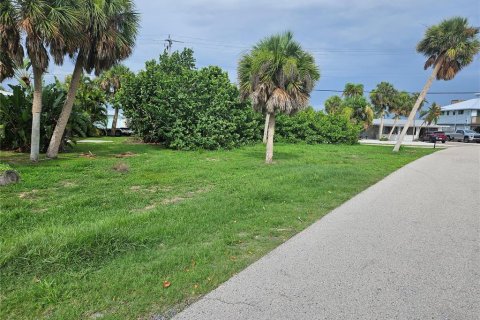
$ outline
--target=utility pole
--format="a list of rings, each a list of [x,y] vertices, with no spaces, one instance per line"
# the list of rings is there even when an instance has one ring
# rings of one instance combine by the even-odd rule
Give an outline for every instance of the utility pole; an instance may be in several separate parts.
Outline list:
[[[169,55],[171,54],[171,50],[173,45],[173,43],[184,43],[184,42],[172,39],[170,34],[169,36],[168,34],[168,38],[164,40],[165,42],[165,50],[168,54]]]

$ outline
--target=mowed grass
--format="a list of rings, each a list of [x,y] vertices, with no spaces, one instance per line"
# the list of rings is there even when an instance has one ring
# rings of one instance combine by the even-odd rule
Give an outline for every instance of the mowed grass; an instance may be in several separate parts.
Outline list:
[[[128,138],[105,138],[115,142],[106,144],[78,144],[72,153],[64,154],[57,160],[44,160],[34,166],[27,161],[28,156],[2,152],[2,160],[21,173],[21,184],[0,188],[0,319],[149,319],[156,314],[170,316],[190,302],[211,290],[348,199],[402,166],[433,151],[429,149],[405,149],[393,155],[390,148],[372,146],[300,145],[276,144],[275,165],[264,165],[264,145],[258,145],[230,151],[201,152],[184,152],[165,150],[155,146],[131,143]],[[171,283],[164,289],[164,281]]]

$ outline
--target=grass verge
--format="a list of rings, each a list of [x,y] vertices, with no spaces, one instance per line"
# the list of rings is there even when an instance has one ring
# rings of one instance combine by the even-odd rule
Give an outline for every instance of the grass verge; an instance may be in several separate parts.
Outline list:
[[[164,314],[210,291],[236,273],[353,196],[402,166],[434,150],[406,148],[394,155],[390,149],[373,146],[299,145],[276,144],[275,164],[270,166],[264,165],[264,145],[259,145],[228,151],[176,152],[149,145],[130,143],[127,138],[109,138],[112,143],[96,144],[78,144],[73,153],[64,154],[57,160],[44,160],[37,164],[29,164],[27,155],[2,152],[2,160],[20,173],[23,178],[19,184],[2,188],[0,194],[0,319],[29,319],[38,318],[61,319],[146,319],[155,314]]]

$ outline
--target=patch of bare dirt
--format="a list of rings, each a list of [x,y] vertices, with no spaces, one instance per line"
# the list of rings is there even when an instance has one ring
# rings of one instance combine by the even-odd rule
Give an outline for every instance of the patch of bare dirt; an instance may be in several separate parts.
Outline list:
[[[34,189],[33,189],[30,191],[22,192],[18,195],[20,199],[35,199],[38,193],[38,190]]]
[[[71,181],[65,180],[66,181],[62,181],[61,180],[60,185],[65,188],[69,188],[78,186],[78,184]]]
[[[80,153],[79,156],[83,158],[87,158],[92,159],[96,158],[96,155],[89,151],[88,153]]]
[[[125,152],[123,153],[117,154],[116,153],[115,158],[128,158],[136,156],[136,154],[132,152]]]
[[[191,199],[197,196],[197,195],[209,192],[212,189],[209,187],[205,187],[207,188],[202,188],[194,191],[186,192],[185,194],[179,195],[164,199],[160,202],[154,202],[144,208],[135,211],[139,212],[143,212],[151,210],[155,208],[160,204],[161,205],[171,205],[180,203],[189,199]],[[139,186],[134,186],[136,191],[142,190],[141,188],[139,189],[138,190]]]
[[[112,168],[114,171],[122,173],[126,173],[129,172],[130,168],[128,164],[124,163],[117,163],[113,165]]]
[[[172,190],[172,187],[168,186],[152,186],[148,187],[142,186],[132,186],[131,188],[130,186],[130,191],[139,192],[147,192],[152,193],[163,192],[167,192]]]
[[[202,188],[195,191],[191,191],[179,196],[175,196],[171,198],[164,199],[162,202],[162,204],[167,205],[172,204],[176,204],[185,200],[190,199],[196,196],[196,195],[208,192],[212,188]]]

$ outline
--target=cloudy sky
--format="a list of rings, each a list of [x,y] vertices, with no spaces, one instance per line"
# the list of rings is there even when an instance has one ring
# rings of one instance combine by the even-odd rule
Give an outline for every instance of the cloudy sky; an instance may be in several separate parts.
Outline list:
[[[321,90],[341,90],[347,82],[363,83],[368,91],[381,81],[389,81],[400,90],[421,91],[430,71],[423,71],[424,57],[415,52],[416,43],[421,39],[426,28],[446,18],[457,15],[467,17],[472,25],[480,27],[480,0],[402,0],[398,1],[376,0],[161,0],[136,0],[137,8],[141,16],[141,28],[134,54],[124,63],[135,71],[142,69],[146,60],[157,58],[164,49],[164,39],[170,34],[172,38],[184,43],[175,43],[173,49],[194,48],[198,67],[217,65],[228,71],[232,81],[236,81],[236,65],[240,55],[263,37],[287,30],[293,31],[297,40],[314,55],[322,75],[316,87]],[[480,92],[480,57],[476,56],[474,63],[464,70],[452,81],[434,83],[431,92]],[[428,100],[446,104],[452,99],[473,97],[473,94],[447,94],[443,95],[429,95]],[[320,109],[324,100],[335,93],[313,92],[311,104]],[[52,68],[51,73],[61,77],[71,71],[71,65]]]

